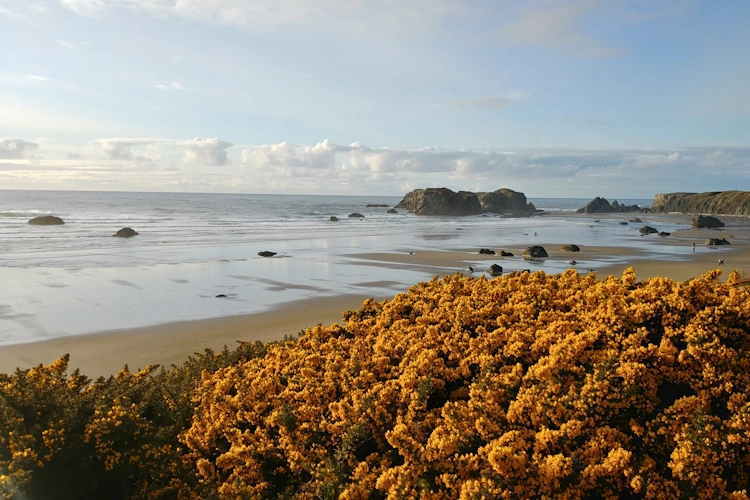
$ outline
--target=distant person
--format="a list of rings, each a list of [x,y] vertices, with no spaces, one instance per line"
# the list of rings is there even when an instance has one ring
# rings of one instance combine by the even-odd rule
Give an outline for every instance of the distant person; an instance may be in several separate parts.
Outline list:
[[[695,252],[696,245],[693,241],[692,246],[692,251]]]
[[[724,259],[718,259],[718,262],[719,266],[724,266],[725,262]]]

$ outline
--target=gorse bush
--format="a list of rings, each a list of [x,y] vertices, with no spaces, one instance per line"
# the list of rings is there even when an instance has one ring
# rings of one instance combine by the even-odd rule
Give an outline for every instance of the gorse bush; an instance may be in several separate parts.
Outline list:
[[[367,300],[361,309],[344,313],[344,323],[310,328],[296,340],[272,345],[242,344],[243,354],[206,355],[170,371],[127,373],[91,384],[77,373],[65,376],[66,360],[0,378],[0,464],[7,495],[15,488],[33,498],[64,497],[50,485],[71,483],[68,498],[95,498],[110,488],[121,497],[228,498],[746,498],[750,475],[750,290],[736,287],[738,274],[719,284],[719,270],[682,284],[659,278],[639,283],[630,269],[621,278],[597,281],[594,275],[526,273],[490,280],[455,276],[420,284],[382,304]]]

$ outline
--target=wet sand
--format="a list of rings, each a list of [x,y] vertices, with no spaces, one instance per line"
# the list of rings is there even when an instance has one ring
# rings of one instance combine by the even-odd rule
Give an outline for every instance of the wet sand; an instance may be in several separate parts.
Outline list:
[[[182,363],[189,356],[206,348],[220,349],[225,345],[233,346],[237,341],[274,341],[295,334],[309,326],[340,322],[342,311],[359,308],[368,295],[361,294],[301,299],[265,312],[200,320],[168,323],[147,327],[57,338],[24,344],[0,346],[0,373],[10,373],[17,367],[26,368],[43,363],[48,364],[67,352],[71,355],[71,369],[80,368],[83,374],[92,377],[116,373],[127,363],[132,370],[154,364],[170,365]],[[501,248],[490,247],[499,255],[479,255],[476,248],[448,247],[444,250],[431,250],[351,253],[345,257],[360,265],[372,266],[391,273],[404,269],[419,269],[435,275],[454,274],[470,265],[476,268],[474,275],[480,276],[490,264],[497,263],[509,271],[528,268],[533,271],[558,272],[571,267],[588,274],[593,266],[598,277],[620,276],[626,267],[633,267],[641,280],[661,275],[679,281],[688,280],[718,267],[718,259],[725,259],[724,278],[734,269],[750,277],[750,219],[728,219],[726,228],[719,230],[693,229],[680,230],[667,237],[651,236],[657,252],[646,250],[641,246],[581,246],[581,252],[562,252],[560,242],[536,241],[547,249],[550,258],[538,261],[525,261],[521,256],[526,246],[512,245]],[[652,224],[690,221],[690,216],[643,214],[641,218]],[[726,247],[708,247],[702,243],[709,237],[727,238],[732,244]],[[372,290],[378,289],[376,300],[392,297],[396,292],[386,296],[380,288],[391,281],[372,281]],[[628,219],[631,214],[618,215],[578,216],[592,219]],[[512,252],[514,257],[500,257],[500,249]],[[575,243],[575,235],[571,235],[569,243]],[[579,262],[572,266],[568,263],[574,259]]]

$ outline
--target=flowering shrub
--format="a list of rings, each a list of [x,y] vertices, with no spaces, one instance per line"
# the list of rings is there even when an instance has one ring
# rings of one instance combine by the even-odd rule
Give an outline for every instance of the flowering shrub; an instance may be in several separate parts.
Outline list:
[[[595,275],[523,273],[490,280],[453,276],[420,284],[386,302],[366,301],[361,309],[344,313],[344,323],[310,328],[296,340],[271,345],[248,344],[240,354],[207,355],[170,371],[127,373],[91,384],[76,372],[66,378],[66,360],[0,378],[0,492],[18,489],[32,498],[55,498],[54,481],[62,478],[74,488],[56,498],[462,498],[748,498],[750,471],[750,290],[734,286],[740,276],[733,274],[722,284],[717,270],[683,284],[660,278],[638,283],[631,268],[621,277],[597,281]]]
[[[345,313],[345,324],[313,328],[295,342],[270,347],[266,356],[204,374],[191,427],[182,438],[201,477],[215,485],[221,498],[297,497],[302,498],[582,498],[586,497],[709,498],[746,498],[750,478],[750,292],[718,282],[718,270],[684,284],[660,278],[637,284],[632,268],[621,277],[598,282],[594,275],[526,273],[490,280],[456,276],[420,284],[384,303],[366,301],[361,310]]]
[[[92,382],[77,371],[66,375],[69,358],[67,354],[51,365],[16,371],[13,375],[0,375],[0,498],[14,498],[14,492],[30,499],[123,498],[162,498],[191,492],[198,483],[192,464],[184,462],[178,436],[190,423],[193,413],[192,396],[202,374],[264,354],[266,347],[259,343],[243,343],[235,350],[216,353],[207,350],[179,367],[158,371],[154,366],[133,374],[126,367],[116,376]]]

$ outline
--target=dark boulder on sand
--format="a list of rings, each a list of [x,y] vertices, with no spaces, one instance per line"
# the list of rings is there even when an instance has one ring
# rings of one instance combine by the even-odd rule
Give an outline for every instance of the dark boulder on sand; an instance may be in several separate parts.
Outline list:
[[[479,250],[479,254],[488,255],[495,255],[495,251],[490,249],[483,248]]]
[[[487,272],[492,276],[498,276],[502,275],[503,269],[502,267],[496,264],[492,264],[489,268]]]
[[[706,240],[705,245],[709,246],[722,245],[730,245],[730,241],[729,243],[726,239],[713,238],[709,238],[711,239]]]
[[[137,235],[140,234],[131,228],[127,227],[126,227],[117,231],[112,237],[129,238]]]
[[[643,221],[639,218],[633,218],[635,219],[630,219],[629,222],[636,223],[642,223]]]
[[[260,251],[262,252],[258,252],[258,255],[262,257],[272,257],[276,255],[276,252],[266,251]]]
[[[387,211],[388,214],[398,214],[398,211],[395,209],[392,208]]]
[[[502,250],[501,249],[500,255],[504,257],[512,257],[514,256],[513,253]]]
[[[669,236],[672,234],[668,232],[661,232],[660,231],[659,236]]]
[[[561,249],[562,251],[569,252],[579,252],[580,250],[580,248],[576,245],[564,245]]]
[[[339,219],[335,216],[331,216],[329,219],[329,221],[339,221]]]
[[[715,228],[724,227],[725,224],[715,217],[709,216],[697,215],[691,222],[691,227],[702,228]]]
[[[628,222],[624,221],[622,221],[618,223],[620,224],[618,225],[628,225]]]
[[[348,215],[349,218],[364,218],[364,214],[363,216],[361,213],[356,213],[356,212]]]
[[[523,253],[523,259],[533,259],[544,258],[548,257],[546,250],[541,246],[531,246],[526,249]]]
[[[62,225],[66,223],[60,218],[55,216],[49,215],[44,215],[46,216],[41,216],[33,218],[27,222],[28,224],[35,225]]]
[[[639,232],[643,235],[653,234],[659,232],[658,230],[652,227],[648,226],[644,226],[639,229]]]

